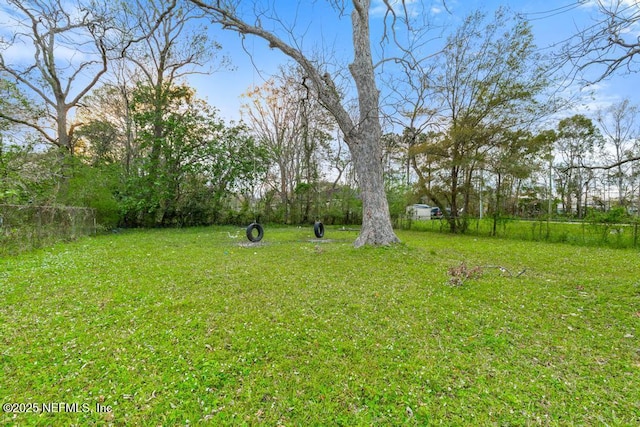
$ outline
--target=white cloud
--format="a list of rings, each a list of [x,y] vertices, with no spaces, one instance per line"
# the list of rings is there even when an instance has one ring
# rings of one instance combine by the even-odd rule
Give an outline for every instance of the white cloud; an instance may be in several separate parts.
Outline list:
[[[0,6],[0,49],[6,64],[21,65],[32,64],[34,60],[35,50],[31,34],[30,21],[20,10],[6,6]],[[82,46],[88,42],[87,47],[91,50],[90,39],[84,30],[79,29],[71,32],[57,34],[54,55],[56,63],[62,67],[80,63],[90,59],[92,52],[84,52]],[[68,16],[72,22],[79,21],[83,15],[76,5],[70,2],[63,2],[63,7],[66,12],[64,20]],[[49,18],[55,18],[49,15],[46,19],[40,19],[39,29],[40,33],[47,31],[47,24],[50,24]]]
[[[31,40],[27,38],[13,40],[15,41],[2,47],[1,52],[6,64],[21,65],[33,64],[34,61],[35,49]],[[82,52],[74,46],[69,45],[57,44],[54,48],[54,57],[57,65],[64,68],[74,64],[78,64],[92,59],[88,55]]]
[[[33,60],[34,51],[33,46],[21,41],[17,41],[10,44],[7,48],[2,50],[2,54],[4,58],[6,64],[12,64],[28,62]]]
[[[598,8],[603,7],[607,9],[616,8],[619,10],[633,6],[638,7],[640,6],[637,0],[583,0],[581,3],[581,7],[586,8]]]
[[[422,2],[418,0],[387,0],[388,5],[382,0],[373,0],[370,12],[371,17],[382,17],[386,15],[390,6],[397,15],[405,14],[405,9],[410,18],[419,14],[422,7]]]

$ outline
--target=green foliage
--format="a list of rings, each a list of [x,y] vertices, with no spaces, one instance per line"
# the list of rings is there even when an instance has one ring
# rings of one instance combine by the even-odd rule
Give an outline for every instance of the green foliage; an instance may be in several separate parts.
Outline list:
[[[637,252],[413,232],[397,232],[404,244],[388,247],[353,249],[356,232],[327,228],[325,243],[316,243],[311,228],[266,228],[263,243],[254,246],[241,238],[245,229],[227,227],[140,231],[106,235],[0,261],[0,335],[3,339],[0,403],[64,402],[90,405],[90,413],[0,413],[0,424],[23,425],[416,425],[636,425],[640,411],[637,389],[640,379],[638,292],[640,288]],[[482,266],[484,272],[459,287],[448,286],[450,267],[464,263],[471,269]],[[488,265],[526,273],[511,278]],[[111,406],[111,413],[96,413],[96,403]]]
[[[68,165],[66,173],[70,176],[64,181],[64,185],[57,198],[57,203],[69,206],[79,206],[92,208],[96,210],[96,222],[104,229],[110,230],[118,226],[121,218],[120,205],[116,197],[117,192],[121,191],[119,177],[120,169],[119,165],[109,165],[91,166],[76,158],[67,159]]]
[[[76,137],[89,141],[89,153],[91,157],[91,162],[95,165],[116,163],[120,160],[116,151],[115,143],[120,136],[120,132],[117,128],[117,125],[106,120],[91,120],[80,128],[76,133]]]
[[[31,251],[39,248],[51,246],[57,243],[71,241],[83,236],[96,234],[96,218],[94,209],[61,206],[57,205],[50,206],[26,205],[12,205],[0,204],[0,257]]]
[[[0,76],[0,132],[7,130],[17,123],[33,121],[37,121],[45,115],[44,110],[39,102],[26,96],[14,82]],[[0,136],[0,144],[2,139]]]
[[[409,203],[411,195],[411,188],[398,180],[388,180],[386,185],[387,189],[386,193],[391,217],[393,221],[398,221],[406,212],[406,207]]]
[[[358,196],[358,192],[353,187],[346,186],[340,186],[327,193],[327,203],[320,216],[323,221],[327,224],[341,224],[345,225],[354,224],[360,224],[362,220],[362,201]]]
[[[35,151],[31,143],[24,146],[14,145],[2,145],[0,140],[0,203],[9,204],[34,204],[39,205],[53,203],[57,196],[58,184],[62,175],[63,161],[56,149],[45,151]]]
[[[599,224],[620,224],[627,223],[631,220],[631,216],[628,213],[626,208],[620,206],[611,208],[607,211],[601,211],[592,209],[587,212],[586,220],[592,223]]]
[[[544,115],[552,109],[553,103],[539,104],[538,99],[550,86],[545,60],[536,47],[530,25],[520,17],[511,15],[503,8],[499,8],[490,22],[482,12],[476,12],[467,17],[455,33],[450,36],[433,73],[425,78],[432,79],[429,96],[442,108],[439,114],[447,125],[441,132],[423,135],[413,149],[419,161],[419,175],[428,197],[439,205],[450,207],[453,212],[464,212],[449,219],[451,232],[464,232],[468,226],[467,216],[472,208],[471,202],[480,169],[493,176],[493,181],[498,183],[495,193],[495,210],[500,212],[499,200],[502,192],[501,185],[507,178],[514,180],[531,175],[538,165],[530,160],[536,157],[542,147],[539,140],[530,136],[525,131],[536,116]]]
[[[248,134],[243,125],[227,126],[207,104],[194,98],[193,92],[187,87],[166,86],[158,95],[156,87],[138,86],[134,98],[134,120],[139,129],[138,134],[142,155],[137,160],[138,173],[129,177],[123,199],[126,223],[130,225],[154,226],[161,225],[191,225],[216,223],[223,217],[223,213],[232,197],[250,189],[254,183],[265,171],[266,153]]]

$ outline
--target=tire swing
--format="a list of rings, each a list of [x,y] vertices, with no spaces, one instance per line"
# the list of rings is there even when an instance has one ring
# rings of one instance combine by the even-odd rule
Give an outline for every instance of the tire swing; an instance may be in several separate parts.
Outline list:
[[[324,235],[324,226],[322,222],[318,221],[317,220],[314,224],[314,233],[317,238],[322,238]]]
[[[261,241],[264,235],[264,230],[262,226],[258,223],[257,222],[253,222],[247,227],[246,231],[246,235],[249,241],[253,242],[257,242]],[[257,229],[257,235],[253,234]]]
[[[252,200],[255,195],[256,173],[256,161],[254,156],[253,163],[253,176],[252,187],[251,191],[252,197],[250,200],[250,206],[253,212],[254,216],[254,220],[246,229],[246,235],[249,241],[255,243],[261,241],[264,235],[264,230],[261,224],[259,224],[255,210],[255,204],[253,200]],[[257,235],[253,232],[257,231]]]

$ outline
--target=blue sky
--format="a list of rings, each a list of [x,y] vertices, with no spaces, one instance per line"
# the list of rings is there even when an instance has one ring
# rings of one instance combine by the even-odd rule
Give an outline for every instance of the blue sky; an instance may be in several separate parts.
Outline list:
[[[424,17],[452,32],[468,14],[479,9],[490,15],[500,6],[506,6],[514,12],[522,14],[531,21],[538,48],[547,49],[562,42],[582,28],[592,25],[597,11],[589,1],[567,0],[542,1],[533,0],[446,0],[446,8],[441,0],[406,0],[409,12]],[[288,59],[277,51],[269,48],[262,40],[246,37],[245,45],[252,54],[253,61],[243,49],[238,34],[212,26],[211,33],[223,46],[223,50],[232,60],[235,69],[194,78],[191,82],[197,89],[200,96],[205,98],[219,109],[223,118],[237,120],[239,116],[240,95],[252,85],[258,85]],[[310,51],[323,51],[334,63],[348,64],[351,58],[350,19],[347,14],[340,18],[323,0],[298,3],[297,9],[292,9],[289,2],[270,2],[286,6],[277,11],[283,19],[290,23],[295,22],[297,34],[302,35],[295,39]],[[639,74],[619,75],[592,86],[593,95],[586,97],[583,104],[576,107],[576,111],[589,115],[599,108],[607,106],[625,97],[631,97],[633,102],[640,103],[640,95],[634,92],[640,83]],[[372,33],[379,34],[382,30],[382,1],[373,0],[371,27]]]
[[[531,21],[537,44],[541,49],[547,49],[564,41],[581,29],[593,24],[597,12],[591,0],[405,0],[409,13],[415,17],[439,26],[445,31],[438,39],[439,32],[434,29],[434,51],[441,46],[447,31],[454,31],[467,15],[476,10],[482,10],[490,16],[500,6],[507,7],[516,13],[522,14]],[[199,96],[206,99],[220,110],[221,116],[227,120],[238,120],[240,116],[241,95],[253,85],[259,85],[289,59],[278,51],[269,48],[265,42],[247,35],[244,46],[251,54],[246,52],[241,43],[240,35],[210,24],[211,37],[223,45],[223,53],[232,59],[233,69],[219,71],[211,75],[195,75],[190,77],[188,83],[197,89]],[[304,2],[293,2],[281,0],[254,0],[259,4],[265,5],[269,14],[272,7],[277,7],[278,16],[288,24],[295,24],[295,37],[281,33],[292,41],[301,44],[306,52],[320,52],[324,58],[346,74],[346,67],[352,58],[350,23],[348,12],[341,17],[328,4],[328,0],[308,0]],[[583,105],[577,106],[575,111],[588,115],[625,97],[630,97],[634,103],[640,104],[640,95],[636,89],[640,84],[639,73],[625,75],[618,73],[614,78],[603,81],[590,88],[593,92],[593,97],[585,97]],[[372,0],[371,23],[374,49],[378,51],[383,22],[384,5],[381,0]],[[5,54],[19,60],[32,55],[29,48],[14,44]],[[0,35],[8,35],[7,18],[0,13]],[[68,52],[56,52],[72,59],[75,53],[67,48]],[[242,6],[250,10],[254,1],[243,1]],[[268,25],[269,21],[263,18],[262,23]],[[388,0],[399,4],[402,0]],[[577,92],[580,88],[574,87],[572,91]],[[631,3],[638,0],[624,0]]]

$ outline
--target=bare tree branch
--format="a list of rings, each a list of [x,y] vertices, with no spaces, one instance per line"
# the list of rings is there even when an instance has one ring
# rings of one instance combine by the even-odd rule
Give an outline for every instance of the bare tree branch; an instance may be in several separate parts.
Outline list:
[[[637,56],[640,52],[640,39],[636,35],[639,29],[640,21],[640,3],[623,0],[597,0],[597,7],[600,18],[592,25],[579,31],[561,51],[562,60],[570,62],[578,72],[594,67],[604,69],[595,79],[591,79],[591,83],[597,82],[607,78],[619,71],[630,73],[637,72]]]
[[[311,79],[318,90],[319,97],[324,106],[333,114],[341,118],[339,122],[344,133],[351,133],[355,127],[347,111],[342,107],[339,95],[335,89],[335,84],[328,73],[322,74],[317,68],[300,50],[296,49],[272,33],[259,26],[259,19],[256,25],[251,25],[237,17],[231,8],[222,6],[220,1],[209,4],[199,0],[189,0],[204,10],[211,12],[222,26],[242,34],[248,34],[257,36],[267,41],[270,47],[278,49],[301,65]],[[355,0],[354,5],[359,3]],[[348,124],[345,129],[344,124]]]
[[[68,126],[68,117],[70,110],[78,106],[79,102],[97,83],[107,70],[107,49],[104,42],[106,31],[107,17],[90,8],[80,8],[72,11],[66,10],[60,0],[7,0],[15,15],[16,25],[13,36],[13,41],[32,45],[34,50],[33,62],[27,66],[7,63],[4,52],[0,52],[0,71],[12,77],[26,92],[43,102],[47,109],[55,130],[55,136],[48,132],[41,122],[43,116],[28,118],[18,115],[5,118],[14,123],[30,127],[38,132],[49,142],[66,149],[72,155],[74,150],[73,129]],[[74,57],[61,59],[60,46],[72,47],[90,58],[77,62]],[[77,87],[77,93],[69,100],[72,89]],[[90,73],[88,82],[80,81]]]
[[[52,137],[47,129],[31,121],[13,116],[10,116],[0,112],[0,118],[1,118],[10,122],[18,125],[22,125],[30,128],[36,131],[50,143],[56,145],[57,145],[57,140],[53,137]]]
[[[561,170],[566,171],[570,169],[574,169],[597,170],[610,170],[626,164],[628,163],[635,162],[640,160],[640,156],[633,156],[617,162],[607,165],[598,165],[594,166],[582,164],[567,166],[569,167],[558,169]]]

